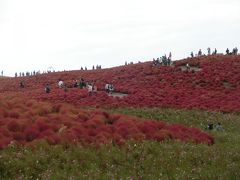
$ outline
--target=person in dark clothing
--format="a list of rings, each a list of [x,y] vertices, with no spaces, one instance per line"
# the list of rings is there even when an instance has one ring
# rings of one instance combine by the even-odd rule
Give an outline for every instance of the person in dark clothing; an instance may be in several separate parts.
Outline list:
[[[45,87],[45,91],[46,93],[50,93],[50,88],[48,82]]]
[[[25,84],[24,86],[24,81],[23,80],[19,82],[21,83],[19,84],[20,88],[24,88]]]
[[[111,84],[108,85],[109,93],[112,93],[114,91],[113,84],[109,83]]]
[[[79,81],[75,80],[73,82],[73,87],[76,87],[74,88],[78,87],[78,82]]]
[[[211,50],[209,46],[207,49],[208,53],[209,56],[211,54]]]
[[[201,49],[199,49],[198,54],[198,56],[202,56],[202,52]]]
[[[79,83],[80,89],[84,89],[83,88],[85,85],[85,83],[83,78],[81,78]]]
[[[194,56],[193,52],[190,52],[192,53],[190,54],[192,59]]]
[[[64,92],[66,93],[68,90],[66,83],[64,86]]]
[[[209,123],[207,127],[208,130],[213,130],[213,127],[214,129],[213,123]]]
[[[213,53],[213,55],[216,55],[217,54],[217,50],[216,47]]]
[[[229,49],[227,47],[226,54],[229,55]]]

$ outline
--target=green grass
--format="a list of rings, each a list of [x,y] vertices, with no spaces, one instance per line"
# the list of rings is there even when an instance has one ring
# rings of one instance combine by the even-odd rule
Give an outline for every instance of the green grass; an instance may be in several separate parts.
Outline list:
[[[34,148],[20,147],[10,146],[5,149],[0,151],[0,179],[91,179],[212,179],[240,179],[240,130],[240,115],[236,114],[229,114],[215,113],[197,110],[187,110],[159,109],[119,109],[107,110],[110,112],[117,112],[130,115],[134,115],[139,117],[166,121],[170,123],[177,123],[199,128],[206,131],[205,128],[208,122],[221,122],[225,131],[220,132],[214,131],[208,132],[215,138],[215,144],[211,146],[200,144],[186,143],[167,141],[161,143],[144,141],[143,143],[129,142],[125,145],[120,147],[107,145],[98,148],[94,147],[83,147],[79,145],[73,146],[64,145],[50,146],[43,142]]]

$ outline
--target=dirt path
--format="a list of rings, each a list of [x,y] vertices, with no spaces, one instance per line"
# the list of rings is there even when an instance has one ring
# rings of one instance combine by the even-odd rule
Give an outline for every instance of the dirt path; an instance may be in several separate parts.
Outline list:
[[[196,67],[190,67],[190,71],[192,71],[192,70],[196,72],[201,71],[203,69]],[[187,67],[185,66],[180,66],[181,70],[183,71],[187,71]]]
[[[128,96],[128,94],[122,93],[112,92],[114,93],[109,93],[108,96],[117,97],[124,98],[122,97]]]

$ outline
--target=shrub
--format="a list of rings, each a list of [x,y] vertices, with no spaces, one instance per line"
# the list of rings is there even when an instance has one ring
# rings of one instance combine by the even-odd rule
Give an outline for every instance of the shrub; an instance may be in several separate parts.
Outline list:
[[[21,127],[19,123],[15,120],[11,120],[7,125],[8,130],[14,132],[21,131]]]
[[[26,141],[32,141],[38,137],[39,133],[38,128],[35,126],[31,126],[27,127],[24,131],[25,137],[26,137]]]

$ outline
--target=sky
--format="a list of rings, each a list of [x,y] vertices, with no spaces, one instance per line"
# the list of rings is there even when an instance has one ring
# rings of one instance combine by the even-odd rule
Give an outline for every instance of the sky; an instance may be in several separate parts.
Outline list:
[[[123,0],[119,1],[113,0],[23,0],[0,0],[0,71],[4,70],[4,75],[14,76],[15,72],[38,71],[46,71],[51,68],[56,71],[69,70],[77,70],[83,67],[92,68],[93,65],[100,65],[105,68],[122,65],[126,62],[148,61],[172,52],[173,61],[190,56],[191,51],[196,53],[201,48],[204,54],[209,46],[212,49],[217,48],[218,52],[225,52],[226,48],[240,47],[240,0],[234,0],[135,0]]]

